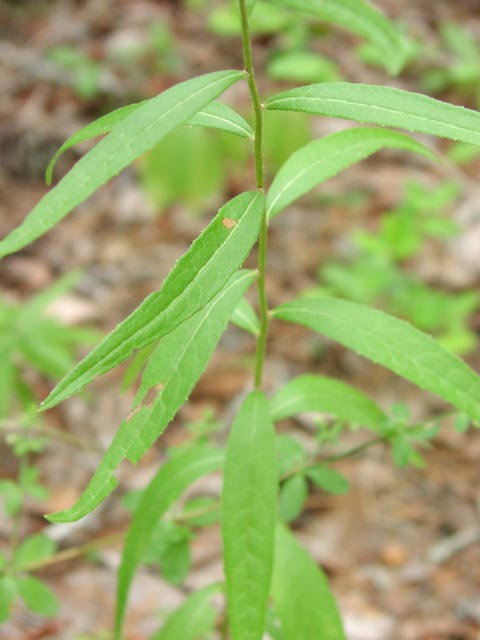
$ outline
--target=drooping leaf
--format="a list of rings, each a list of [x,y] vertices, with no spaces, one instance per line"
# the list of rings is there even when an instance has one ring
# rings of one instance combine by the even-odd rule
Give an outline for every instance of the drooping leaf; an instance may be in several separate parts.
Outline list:
[[[80,143],[109,133],[135,111],[149,101],[145,100],[140,102],[124,106],[102,116],[76,132],[65,141],[49,162],[45,174],[46,183],[50,186],[53,176],[53,170],[58,160],[63,153]],[[187,125],[205,126],[226,131],[250,139],[253,135],[253,130],[246,120],[235,111],[226,105],[217,102],[213,102],[203,108],[186,121]]]
[[[162,339],[147,365],[142,383],[140,400],[150,388],[156,387],[157,397],[149,404],[136,408],[122,424],[104,457],[98,466],[88,486],[75,505],[70,509],[47,516],[51,522],[70,522],[81,518],[95,508],[118,485],[114,472],[125,457],[133,463],[137,462],[163,431],[186,400],[192,389],[205,368],[215,347],[225,328],[233,308],[255,277],[254,272],[242,271],[233,277],[227,286],[207,306]]]
[[[220,591],[220,585],[210,585],[190,595],[182,605],[170,615],[165,624],[152,638],[151,640],[199,640],[209,640],[215,624],[216,611],[211,602],[212,596]]]
[[[343,130],[314,141],[301,148],[290,157],[281,168],[274,179],[267,195],[267,210],[269,216],[274,216],[296,199],[311,189],[355,163],[371,155],[382,148],[397,148],[418,153],[434,159],[432,152],[423,145],[409,137],[397,132],[378,128],[359,127]]]
[[[251,304],[244,298],[242,298],[232,314],[231,321],[239,327],[255,335],[258,335],[260,331],[260,323],[257,315]]]
[[[386,416],[376,404],[367,396],[355,388],[339,380],[311,374],[305,374],[291,380],[274,395],[271,401],[271,413],[274,421],[286,418],[302,412],[311,412],[328,413],[340,419],[355,425],[360,425],[375,430],[380,430],[386,421]]]
[[[184,123],[198,111],[208,104],[241,78],[245,73],[238,71],[220,71],[193,78],[168,89],[140,106],[115,126],[114,130],[76,163],[72,169],[34,208],[20,226],[15,229],[0,242],[0,257],[17,251],[43,234],[112,177],[116,175],[146,151],[154,146],[168,133],[177,126]]]
[[[135,349],[139,349],[165,335],[208,303],[222,288],[244,261],[256,239],[264,204],[263,196],[259,191],[242,193],[225,205],[210,224],[193,243],[188,251],[179,259],[159,290],[149,295],[138,308],[109,334],[72,370],[58,384],[42,405],[43,409],[50,408],[79,390],[93,379],[127,359]]]
[[[122,562],[118,573],[117,600],[115,623],[115,638],[120,640],[122,636],[122,630],[130,587],[134,575],[159,519],[193,482],[205,475],[222,467],[224,456],[223,451],[210,449],[197,449],[178,456],[163,465],[154,477],[143,494],[128,531],[122,556]],[[160,634],[160,638],[169,638]]]
[[[373,362],[384,366],[421,387],[435,393],[466,413],[480,425],[480,377],[459,358],[447,351],[429,336],[405,322],[376,309],[336,298],[323,297],[321,298],[297,300],[283,305],[274,310],[273,315],[278,318],[306,326],[338,342],[364,356]]]
[[[235,111],[223,103],[213,102],[197,112],[187,123],[189,125],[204,126],[225,131],[246,138],[253,138],[253,130],[249,123]]]
[[[439,101],[427,96],[391,87],[350,83],[323,83],[301,87],[275,95],[266,102],[266,109],[299,111],[385,126],[396,127],[464,142],[480,145],[480,113],[473,110]]]
[[[29,609],[34,612],[47,617],[55,616],[59,607],[58,601],[52,590],[43,582],[32,576],[28,575],[17,580],[18,591],[20,595]]]
[[[284,526],[279,524],[276,531],[274,572],[272,582],[272,595],[275,607],[281,622],[284,640],[340,640],[346,640],[341,621],[334,598],[331,592],[325,575],[291,533]]]
[[[269,414],[268,401],[262,392],[254,391],[247,396],[233,424],[227,446],[222,499],[222,534],[224,545],[224,561],[227,589],[228,616],[232,640],[261,640],[264,630],[273,559],[273,554],[277,481],[274,428]]]
[[[376,46],[383,54],[383,64],[390,74],[397,74],[403,66],[406,60],[407,49],[403,36],[389,20],[377,9],[366,0],[275,0],[276,3],[284,7],[288,7],[305,14],[342,27],[363,37]]]

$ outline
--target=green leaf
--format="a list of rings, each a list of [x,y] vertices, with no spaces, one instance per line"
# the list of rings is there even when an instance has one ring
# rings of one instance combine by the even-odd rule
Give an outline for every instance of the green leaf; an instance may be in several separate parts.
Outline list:
[[[350,485],[347,479],[341,474],[334,469],[322,464],[307,468],[306,472],[309,478],[320,488],[329,493],[336,495],[341,495],[346,493],[349,491]]]
[[[422,144],[400,133],[377,128],[359,128],[343,130],[314,141],[301,148],[289,158],[276,175],[267,195],[267,211],[269,216],[274,216],[296,199],[324,181],[357,162],[373,154],[382,148],[398,148],[422,154],[430,158],[434,158],[433,153]]]
[[[189,542],[189,536],[190,532],[186,529],[183,535],[179,540],[169,542],[161,555],[160,562],[160,567],[162,575],[166,581],[175,586],[181,585],[189,573],[191,561]]]
[[[193,243],[188,251],[179,259],[159,290],[149,295],[140,306],[108,335],[72,370],[58,384],[42,405],[43,409],[50,408],[79,390],[95,378],[127,359],[135,349],[142,348],[168,333],[207,304],[225,285],[231,276],[243,263],[256,239],[264,205],[264,201],[261,191],[242,193],[222,207],[211,223]]]
[[[59,604],[55,595],[49,587],[43,582],[29,575],[17,580],[18,591],[20,595],[29,609],[34,612],[47,617],[52,617],[56,615],[59,608]]]
[[[224,545],[224,562],[227,590],[228,615],[232,640],[261,640],[264,630],[273,559],[274,534],[277,486],[277,471],[274,428],[269,413],[268,401],[262,392],[254,391],[247,396],[233,424],[227,446],[222,499],[222,534]]]
[[[374,362],[384,366],[421,387],[437,394],[467,414],[480,425],[480,377],[461,360],[443,348],[429,336],[418,330],[408,323],[375,309],[362,305],[335,298],[323,297],[322,298],[298,300],[280,306],[272,312],[275,317],[309,327],[355,351]]]
[[[212,596],[220,591],[220,585],[211,585],[190,595],[180,607],[170,615],[162,629],[152,636],[152,640],[208,640],[214,628],[216,615],[216,611],[211,602]]]
[[[222,451],[210,449],[197,449],[178,456],[163,465],[154,477],[143,494],[139,505],[135,513],[127,535],[118,576],[117,597],[117,605],[115,623],[115,638],[120,640],[122,636],[122,630],[130,586],[136,569],[142,559],[144,553],[158,520],[195,480],[222,467],[224,457]]]
[[[346,640],[341,621],[334,598],[329,588],[327,580],[324,574],[290,532],[283,525],[276,525],[275,562],[272,584],[272,595],[275,607],[281,622],[284,640]]]
[[[98,466],[88,486],[76,504],[68,510],[49,515],[48,519],[53,522],[68,522],[80,519],[96,507],[118,485],[113,473],[124,458],[136,463],[160,435],[185,401],[209,361],[210,357],[228,322],[228,318],[238,301],[255,277],[255,273],[243,271],[235,275],[225,289],[203,309],[162,339],[152,356],[145,371],[139,401],[151,387],[157,387],[157,396],[151,403],[136,409],[122,424],[104,457]]]
[[[80,143],[111,132],[131,114],[150,101],[146,100],[119,108],[95,120],[70,136],[54,155],[48,164],[45,175],[46,184],[51,185],[54,167],[61,155],[74,146]],[[226,105],[216,102],[212,102],[187,120],[186,124],[204,126],[222,130],[247,138],[253,138],[253,130],[243,117]]]
[[[20,569],[25,567],[32,562],[35,562],[51,556],[55,553],[56,546],[54,541],[43,534],[37,534],[27,537],[21,544],[15,554],[15,566]]]
[[[311,412],[328,413],[340,419],[355,425],[361,425],[376,431],[381,430],[386,420],[386,416],[376,404],[367,396],[353,387],[339,380],[311,374],[305,374],[291,380],[275,394],[271,401],[271,410],[272,418],[276,421],[304,412]]]
[[[281,518],[285,522],[291,522],[301,514],[306,499],[308,495],[308,487],[305,478],[302,473],[298,473],[284,481],[281,489],[279,499],[279,510]]]
[[[11,607],[17,595],[17,583],[12,577],[5,575],[0,575],[0,624],[8,620]]]
[[[396,127],[446,138],[480,145],[480,113],[473,110],[439,101],[421,94],[405,91],[391,87],[349,83],[323,83],[301,87],[275,95],[266,102],[266,109],[299,111],[385,126]]]
[[[254,335],[259,335],[260,331],[260,323],[257,315],[251,304],[244,298],[242,298],[235,309],[231,318],[231,322]]]
[[[365,38],[383,52],[383,63],[390,74],[397,74],[405,63],[407,50],[403,36],[383,14],[366,0],[274,0],[283,7],[288,7],[327,22],[340,26]]]
[[[72,169],[33,209],[23,223],[0,242],[0,257],[17,251],[43,234],[112,177],[116,175],[146,151],[154,146],[168,133],[177,126],[184,123],[198,111],[204,107],[242,77],[245,73],[238,71],[220,71],[193,78],[168,89],[140,106],[119,123],[110,134],[77,162]]]
[[[223,103],[213,102],[197,112],[186,124],[191,125],[204,126],[225,131],[246,138],[252,139],[254,135],[253,130],[249,123],[235,111]]]

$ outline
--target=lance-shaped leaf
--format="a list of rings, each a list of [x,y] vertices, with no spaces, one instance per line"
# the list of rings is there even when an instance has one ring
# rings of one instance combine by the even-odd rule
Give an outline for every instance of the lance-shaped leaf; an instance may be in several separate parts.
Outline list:
[[[162,339],[152,357],[155,363],[155,371],[151,370],[149,379],[157,388],[157,397],[149,404],[136,408],[122,424],[110,446],[96,470],[88,486],[75,505],[70,509],[49,515],[48,519],[53,522],[70,522],[81,518],[95,508],[115,487],[118,483],[114,475],[115,471],[124,458],[136,463],[163,431],[186,400],[198,379],[203,372],[236,304],[255,277],[255,272],[241,271],[233,277],[227,286],[207,306]]]
[[[278,524],[276,531],[274,572],[272,582],[272,598],[282,626],[282,639],[287,640],[346,640],[336,603],[324,574],[306,551],[283,525]]]
[[[231,321],[239,327],[255,335],[259,335],[260,331],[260,322],[254,309],[250,303],[244,298],[242,298],[233,313],[231,319]]]
[[[365,38],[377,47],[383,54],[383,62],[389,73],[396,74],[400,71],[406,60],[406,47],[404,37],[386,17],[366,0],[274,0],[281,6],[288,7],[327,22],[340,26]]]
[[[422,154],[430,158],[434,158],[432,152],[423,145],[415,140],[398,132],[377,128],[358,128],[348,129],[334,133],[306,145],[293,154],[280,169],[274,179],[267,196],[267,211],[269,216],[274,216],[296,199],[311,189],[353,164],[371,155],[382,148],[397,148]]]
[[[61,155],[74,146],[83,142],[109,133],[132,113],[150,101],[146,100],[119,108],[98,118],[70,136],[54,155],[48,164],[45,175],[46,182],[49,186],[52,181],[54,167]],[[253,130],[247,121],[235,111],[226,105],[217,102],[213,102],[200,110],[185,123],[189,125],[205,126],[226,131],[244,137],[253,138]]]
[[[221,130],[243,137],[252,139],[254,135],[253,131],[249,123],[235,111],[223,103],[214,102],[197,112],[187,123],[188,125],[203,126]]]
[[[303,412],[316,412],[327,413],[353,424],[364,426],[376,431],[381,429],[386,420],[386,416],[376,404],[367,396],[353,387],[339,380],[311,374],[305,374],[290,381],[275,394],[271,401],[271,412],[274,422]]]
[[[349,83],[325,83],[311,85],[280,93],[269,99],[266,105],[267,109],[299,111],[379,125],[396,127],[464,142],[480,145],[480,112],[439,101],[427,96],[390,87]]]
[[[376,309],[337,298],[324,297],[312,299],[303,299],[284,304],[274,310],[273,315],[278,318],[306,326],[337,341],[375,363],[381,364],[421,387],[437,394],[467,414],[476,422],[480,424],[480,377],[460,359],[443,348],[434,340],[408,323]]]
[[[112,177],[116,175],[142,154],[154,146],[168,133],[187,120],[217,97],[245,74],[239,71],[219,71],[188,80],[168,89],[131,112],[128,116],[115,126],[114,130],[76,163],[70,172],[38,203],[19,227],[15,229],[0,242],[0,257],[21,249],[51,228],[73,209]]]
[[[222,497],[222,533],[224,544],[224,561],[227,589],[228,616],[232,640],[261,640],[264,630],[273,559],[274,536],[277,484],[277,472],[274,431],[267,399],[261,391],[254,391],[247,396],[233,424],[227,446]]]
[[[144,493],[136,510],[127,534],[118,575],[117,595],[115,625],[115,639],[122,640],[122,629],[125,616],[129,591],[136,570],[141,561],[152,534],[160,518],[175,501],[179,499],[186,489],[194,482],[201,477],[220,468],[223,464],[224,454],[222,450],[208,449],[196,449],[175,457],[163,465],[151,481]],[[169,634],[163,635],[159,634],[159,638],[170,638]],[[181,633],[179,637],[184,637]]]
[[[220,591],[220,585],[211,585],[200,590],[189,596],[184,603],[174,612],[170,615],[162,629],[153,636],[151,640],[200,640],[206,640],[211,637],[215,625],[216,611],[211,602],[212,596]]]
[[[76,392],[93,379],[127,359],[134,350],[145,346],[165,335],[200,309],[219,292],[236,270],[242,265],[257,237],[264,204],[263,194],[257,191],[241,194],[225,205],[210,224],[194,242],[189,249],[178,261],[164,282],[160,290],[149,295],[138,308],[101,341],[79,364],[62,379],[42,405],[43,409],[49,408]]]

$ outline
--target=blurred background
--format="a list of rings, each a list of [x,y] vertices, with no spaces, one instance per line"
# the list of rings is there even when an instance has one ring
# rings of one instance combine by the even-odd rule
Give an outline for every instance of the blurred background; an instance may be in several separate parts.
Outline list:
[[[41,514],[68,507],[77,499],[131,405],[142,358],[99,379],[81,395],[38,417],[34,408],[72,364],[154,290],[223,202],[255,184],[249,141],[216,131],[184,126],[171,133],[161,144],[100,190],[46,236],[0,263],[0,496],[4,512],[0,522],[0,569],[16,549],[22,567],[45,584],[44,607],[17,600],[0,628],[0,639],[109,640],[122,539],[139,494],[167,454],[210,440],[224,443],[231,417],[250,386],[255,344],[250,335],[231,325],[201,381],[164,436],[136,467],[122,467],[119,490],[95,512],[75,525],[48,525]],[[436,398],[305,329],[272,323],[266,379],[271,392],[303,371],[339,377],[369,393],[390,416],[400,435],[388,445],[367,446],[361,454],[339,459],[329,477],[283,483],[280,504],[282,514],[328,575],[342,611],[349,640],[478,640],[480,636],[479,433]],[[441,158],[437,164],[399,152],[382,152],[344,172],[275,218],[271,226],[268,287],[271,307],[298,295],[330,294],[373,305],[401,317],[434,336],[480,371],[480,225],[479,148],[421,137]],[[0,236],[15,227],[47,190],[44,170],[63,141],[84,125],[113,109],[154,96],[177,82],[213,70],[243,67],[235,3],[200,0],[0,0]],[[401,28],[408,42],[408,62],[400,77],[387,78],[379,51],[344,30],[313,20],[304,20],[268,1],[258,0],[252,19],[254,51],[262,97],[295,85],[343,80],[391,85],[480,109],[480,8],[478,0],[378,0],[376,4]],[[132,590],[126,639],[148,639],[187,593],[222,577],[217,503],[222,478],[212,476],[199,483],[161,525]],[[281,423],[281,456],[288,469],[321,449],[335,456],[369,443],[367,432],[324,415],[306,415]],[[265,150],[269,181],[291,153],[312,139],[352,125],[295,113],[268,112],[266,121]],[[221,99],[251,120],[247,85],[239,82]],[[93,144],[91,140],[66,151],[54,169],[55,184]],[[186,517],[188,510],[200,509],[203,518]]]

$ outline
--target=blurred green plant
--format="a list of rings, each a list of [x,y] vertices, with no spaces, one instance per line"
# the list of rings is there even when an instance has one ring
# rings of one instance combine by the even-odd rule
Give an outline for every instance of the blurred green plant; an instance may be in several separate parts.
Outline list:
[[[357,302],[373,304],[408,320],[421,329],[435,335],[442,345],[457,353],[468,353],[478,344],[476,335],[469,327],[469,320],[479,303],[479,296],[474,290],[452,293],[436,289],[405,269],[405,263],[420,253],[425,242],[429,238],[441,240],[455,236],[459,230],[457,224],[445,215],[445,210],[455,202],[458,194],[458,185],[447,182],[435,189],[427,189],[417,182],[406,183],[404,199],[396,208],[381,216],[376,234],[358,230],[352,237],[354,251],[347,261],[331,260],[322,265],[319,270],[322,292],[335,295],[340,295]]]

